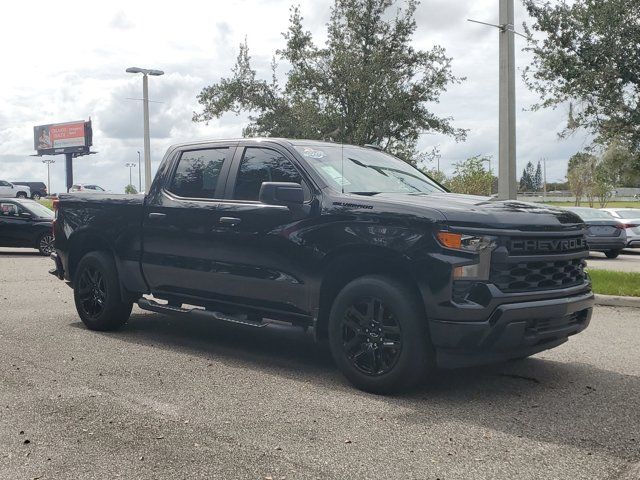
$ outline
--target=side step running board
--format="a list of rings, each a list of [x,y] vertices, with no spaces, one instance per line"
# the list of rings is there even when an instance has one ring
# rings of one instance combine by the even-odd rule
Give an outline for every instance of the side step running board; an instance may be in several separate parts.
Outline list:
[[[255,322],[247,319],[246,315],[241,315],[235,316],[197,308],[185,308],[166,305],[161,304],[153,300],[142,298],[138,300],[138,306],[142,309],[158,313],[176,315],[182,315],[194,318],[201,318],[211,320],[211,319],[258,328],[264,327],[269,323],[263,322]]]

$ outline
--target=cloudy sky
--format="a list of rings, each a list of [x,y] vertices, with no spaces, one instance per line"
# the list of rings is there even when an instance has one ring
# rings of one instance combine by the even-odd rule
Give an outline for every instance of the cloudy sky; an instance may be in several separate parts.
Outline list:
[[[199,109],[195,97],[203,87],[228,75],[237,55],[238,44],[247,37],[254,67],[263,78],[269,78],[269,64],[274,51],[283,45],[281,34],[287,28],[289,7],[297,0],[237,0],[233,2],[206,2],[185,0],[166,6],[147,7],[147,2],[113,0],[106,2],[67,1],[56,4],[37,0],[28,2],[10,2],[3,6],[3,25],[0,31],[2,74],[0,78],[0,179],[46,181],[46,166],[33,153],[33,125],[92,118],[96,154],[74,160],[75,182],[96,183],[120,193],[128,182],[127,162],[136,162],[142,147],[141,77],[124,73],[129,66],[163,69],[167,74],[150,79],[151,117],[151,153],[154,172],[168,145],[193,138],[226,138],[239,136],[247,118],[229,114],[207,125],[191,122],[193,111]],[[424,134],[419,147],[426,149],[438,145],[442,153],[441,168],[450,172],[454,162],[478,154],[492,155],[497,166],[498,128],[498,34],[495,29],[467,22],[467,17],[497,24],[498,0],[423,0],[418,12],[415,44],[422,49],[441,44],[453,59],[454,74],[468,78],[463,84],[452,86],[432,108],[440,115],[453,116],[457,127],[470,129],[467,141],[459,144],[445,137]],[[529,161],[548,158],[548,181],[564,179],[568,157],[588,144],[588,138],[580,133],[567,140],[558,140],[557,133],[566,122],[567,110],[529,112],[536,99],[523,85],[518,75],[518,171]],[[307,27],[322,41],[329,12],[330,1],[299,0]],[[64,157],[58,155],[52,169],[52,192],[64,189]],[[529,62],[522,38],[516,37],[518,72]],[[522,6],[516,5],[516,25],[528,20]],[[286,65],[281,65],[280,74],[286,73]]]

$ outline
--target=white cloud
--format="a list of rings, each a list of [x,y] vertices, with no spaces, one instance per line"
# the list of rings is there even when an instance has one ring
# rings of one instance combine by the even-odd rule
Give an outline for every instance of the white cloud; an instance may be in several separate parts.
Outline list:
[[[205,2],[185,0],[177,4],[158,4],[150,9],[146,3],[117,0],[92,4],[90,9],[80,0],[67,0],[64,9],[53,9],[42,0],[30,2],[11,2],[3,7],[3,26],[0,37],[3,47],[3,73],[0,77],[0,179],[46,180],[46,168],[38,157],[29,157],[33,153],[33,125],[92,118],[94,127],[94,149],[100,153],[74,160],[76,181],[99,183],[114,191],[122,191],[129,178],[125,162],[137,161],[137,151],[142,149],[142,110],[140,101],[141,93],[141,78],[124,72],[129,65],[163,69],[167,75],[150,79],[150,98],[160,103],[151,103],[152,161],[156,168],[168,144],[195,138],[239,137],[247,116],[226,115],[208,125],[192,123],[192,112],[198,109],[196,96],[203,87],[228,75],[236,59],[238,44],[247,38],[254,65],[260,75],[268,79],[270,61],[275,50],[283,45],[281,33],[287,29],[290,5],[300,3],[305,25],[322,43],[331,2],[280,0],[242,0],[234,2]],[[496,0],[423,0],[416,14],[418,28],[414,42],[419,49],[441,44],[453,59],[454,74],[467,77],[467,82],[451,87],[433,108],[438,114],[454,117],[456,126],[471,129],[467,142],[459,143],[438,135],[425,135],[419,144],[424,148],[439,143],[443,154],[441,166],[449,172],[454,162],[479,153],[493,155],[497,166],[498,33],[492,28],[466,22],[467,17],[496,23],[498,8]],[[527,161],[548,157],[549,179],[563,178],[567,158],[586,144],[584,134],[559,142],[556,134],[566,120],[566,111],[525,111],[536,99],[518,80],[518,162],[520,170]],[[64,182],[64,159],[58,156],[52,168],[52,190],[61,192]],[[522,6],[517,7],[516,25],[526,19]],[[518,67],[524,67],[529,58],[518,52]]]
[[[131,21],[130,21],[122,9],[113,16],[109,24],[112,28],[122,30],[127,30],[135,27],[135,24]]]

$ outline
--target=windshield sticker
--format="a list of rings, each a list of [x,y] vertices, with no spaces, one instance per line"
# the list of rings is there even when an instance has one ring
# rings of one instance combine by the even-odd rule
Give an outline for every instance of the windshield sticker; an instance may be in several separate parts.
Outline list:
[[[319,150],[315,150],[309,147],[305,147],[302,151],[302,155],[306,157],[317,159],[321,159],[325,157],[326,156],[324,152]]]
[[[321,170],[327,174],[330,178],[340,185],[350,185],[351,183],[347,179],[343,178],[342,174],[336,169],[330,165],[321,166]]]

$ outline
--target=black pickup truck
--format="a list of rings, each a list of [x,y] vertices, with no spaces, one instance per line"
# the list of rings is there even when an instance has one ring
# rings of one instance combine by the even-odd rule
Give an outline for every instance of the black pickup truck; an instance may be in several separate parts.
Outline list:
[[[78,314],[89,329],[114,330],[127,322],[134,302],[146,310],[263,327],[273,319],[312,329],[317,340],[327,340],[337,366],[355,386],[369,391],[388,392],[416,384],[436,367],[450,368],[525,357],[559,345],[588,326],[594,301],[584,261],[588,253],[583,222],[574,213],[531,204],[452,194],[409,164],[373,148],[311,141],[275,139],[246,139],[179,144],[168,149],[147,195],[61,195],[56,204],[54,274],[72,285]]]

